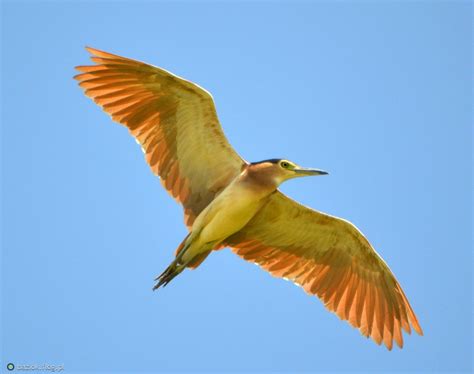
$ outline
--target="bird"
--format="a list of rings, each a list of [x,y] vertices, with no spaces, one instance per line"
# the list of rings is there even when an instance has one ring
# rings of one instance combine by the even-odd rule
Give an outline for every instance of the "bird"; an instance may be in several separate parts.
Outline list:
[[[86,95],[102,108],[116,122],[126,127],[143,150],[147,162],[166,190],[183,206],[185,224],[189,232],[176,250],[174,260],[155,280],[154,290],[165,286],[185,269],[195,269],[214,251],[227,247],[243,259],[256,264],[274,276],[294,282],[310,295],[318,297],[327,309],[359,330],[362,335],[391,350],[394,340],[399,347],[403,347],[403,330],[410,335],[412,328],[421,336],[423,331],[405,294],[391,270],[362,233],[351,222],[314,210],[299,203],[282,193],[278,188],[281,183],[294,178],[325,175],[323,170],[302,167],[290,160],[277,158],[248,163],[230,145],[223,132],[211,94],[203,88],[164,69],[86,46],[94,64],[77,66],[79,74],[74,76]]]

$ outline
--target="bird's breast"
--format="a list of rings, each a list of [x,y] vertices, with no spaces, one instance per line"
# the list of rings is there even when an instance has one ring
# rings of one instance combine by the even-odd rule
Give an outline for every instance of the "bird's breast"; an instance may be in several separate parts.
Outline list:
[[[236,183],[233,183],[226,188],[201,214],[198,218],[195,223],[198,227],[195,229],[202,229],[200,236],[202,242],[220,241],[235,233],[245,226],[251,218],[255,215],[265,202],[265,195],[249,186]]]

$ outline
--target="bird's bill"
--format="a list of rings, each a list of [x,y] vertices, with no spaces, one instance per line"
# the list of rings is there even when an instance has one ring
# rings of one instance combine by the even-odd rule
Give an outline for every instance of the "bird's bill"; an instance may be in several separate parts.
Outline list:
[[[327,172],[319,169],[307,168],[303,168],[300,167],[293,169],[297,176],[309,176],[326,175],[329,173]]]

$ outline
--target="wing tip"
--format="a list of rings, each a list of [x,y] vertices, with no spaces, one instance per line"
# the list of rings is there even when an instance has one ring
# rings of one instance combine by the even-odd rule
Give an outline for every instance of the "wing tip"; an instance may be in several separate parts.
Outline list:
[[[108,55],[110,54],[106,52],[92,47],[86,45],[84,48],[92,55],[94,55],[98,56],[102,54]]]
[[[423,331],[414,311],[409,302],[408,299],[400,285],[398,283],[398,289],[401,295],[406,307],[409,321],[409,327],[411,324],[411,326],[415,331],[418,335],[423,336]]]
[[[79,81],[83,78],[81,77],[82,75],[82,70],[80,70],[84,67],[82,66],[75,66],[74,69],[80,72],[81,72],[81,73],[74,75],[72,78],[78,81]]]
[[[114,58],[121,57],[103,51],[86,45],[86,46],[83,47],[91,54],[91,58],[95,63],[94,58],[95,57]],[[95,68],[98,64],[94,64],[96,65],[79,65],[74,67],[74,69],[82,73],[86,73],[92,71],[90,70]],[[73,76],[73,79],[77,80],[81,80],[81,74],[80,74]]]
[[[417,332],[418,335],[423,336],[424,336],[423,330],[422,329],[417,320],[413,321],[413,320],[411,321],[413,329]]]
[[[103,58],[112,59],[129,63],[133,62],[134,63],[144,63],[139,61],[130,59],[125,57],[114,54],[95,48],[88,46],[83,47],[91,54],[91,58],[94,62],[98,63],[102,61],[95,61],[94,58]]]

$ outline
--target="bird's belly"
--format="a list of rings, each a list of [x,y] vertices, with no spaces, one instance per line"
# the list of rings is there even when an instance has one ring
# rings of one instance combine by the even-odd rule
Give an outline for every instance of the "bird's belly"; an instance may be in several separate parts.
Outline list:
[[[262,206],[262,201],[261,197],[256,195],[250,191],[236,189],[234,190],[226,191],[211,204],[207,213],[207,217],[203,217],[206,222],[202,229],[200,236],[201,241],[206,243],[208,242],[221,241],[243,228]]]
[[[229,208],[218,212],[204,229],[201,233],[201,237],[204,242],[219,241],[224,239],[238,231],[247,224],[249,220],[253,217],[257,210],[257,206],[248,206],[244,207],[240,206],[235,209]]]

